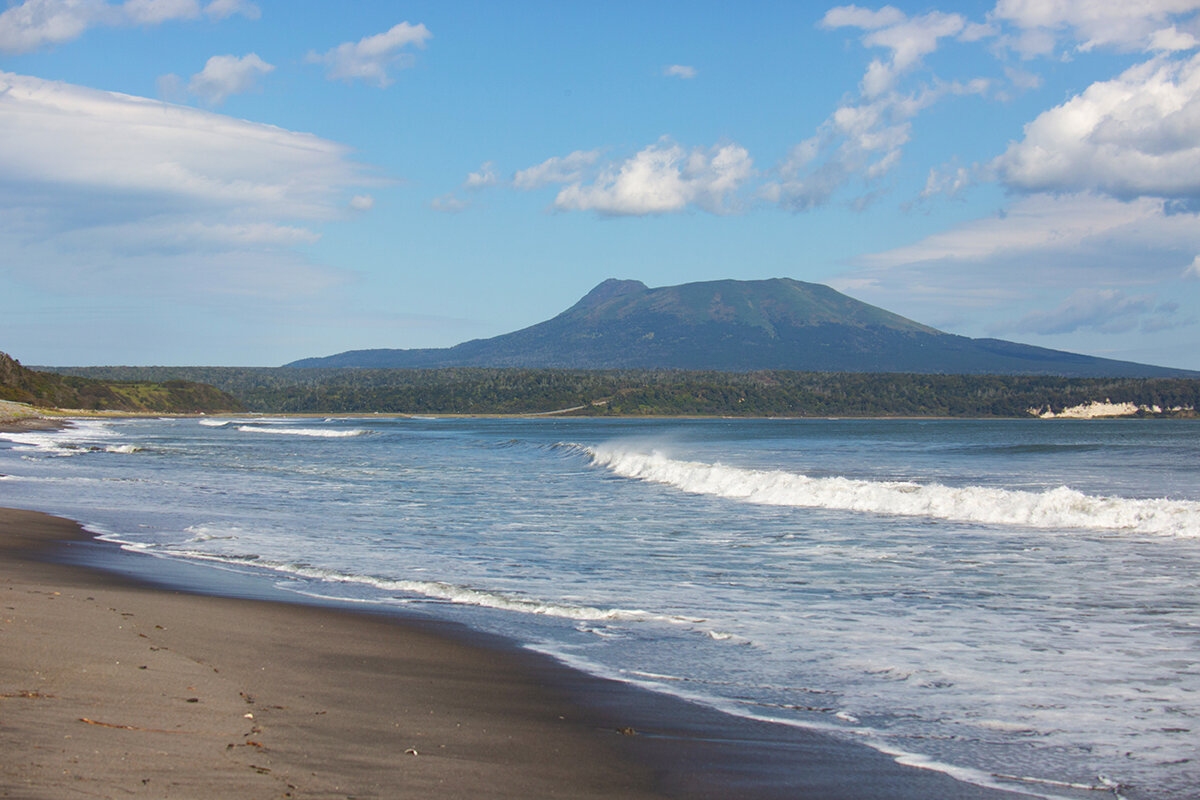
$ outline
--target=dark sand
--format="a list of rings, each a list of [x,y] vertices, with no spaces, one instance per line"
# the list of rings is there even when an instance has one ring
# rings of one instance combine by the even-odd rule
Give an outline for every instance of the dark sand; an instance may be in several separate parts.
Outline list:
[[[936,772],[901,766],[877,752],[810,733],[734,718],[679,701],[575,673],[551,661],[457,627],[300,604],[197,595],[149,585],[111,572],[63,562],[86,561],[89,549],[106,548],[105,560],[147,558],[95,543],[75,523],[33,512],[0,509],[0,797],[19,798],[573,798],[877,798],[922,800],[1013,797],[962,783]]]

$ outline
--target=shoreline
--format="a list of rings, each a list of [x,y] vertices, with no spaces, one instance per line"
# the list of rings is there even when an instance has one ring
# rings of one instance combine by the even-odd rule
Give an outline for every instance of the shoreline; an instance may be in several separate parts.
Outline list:
[[[81,792],[180,797],[578,797],[775,798],[956,800],[1013,798],[1017,794],[961,782],[944,773],[905,765],[870,748],[801,729],[746,719],[580,672],[500,639],[457,626],[356,609],[238,597],[227,588],[215,596],[191,586],[146,584],[145,557],[95,539],[75,522],[30,511],[0,510],[0,589],[6,600],[0,619],[0,738],[9,756],[0,774],[0,797],[46,798]]]

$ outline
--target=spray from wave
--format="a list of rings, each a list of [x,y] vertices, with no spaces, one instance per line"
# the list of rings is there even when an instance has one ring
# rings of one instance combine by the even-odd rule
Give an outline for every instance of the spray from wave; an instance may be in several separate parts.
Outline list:
[[[1088,495],[1066,487],[1037,492],[976,486],[952,487],[944,484],[864,480],[841,477],[817,478],[784,471],[751,469],[672,459],[657,451],[644,452],[613,446],[583,448],[595,464],[623,477],[668,485],[686,492],[734,499],[760,504],[843,510],[901,516],[915,516],[976,523],[1056,528],[1119,530],[1200,538],[1200,502],[1163,499],[1136,499]]]

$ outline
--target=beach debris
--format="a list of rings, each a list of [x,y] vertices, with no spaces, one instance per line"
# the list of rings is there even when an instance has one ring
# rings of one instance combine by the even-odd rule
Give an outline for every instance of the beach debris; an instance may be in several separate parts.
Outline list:
[[[616,732],[624,736],[637,736],[637,731],[632,727],[625,726],[627,727],[620,727],[616,729]]]
[[[414,748],[410,748],[405,750],[406,755],[418,756],[419,755],[418,751]]]
[[[248,704],[253,704],[256,702],[254,696],[251,695],[245,692],[239,692],[240,697]]]
[[[186,698],[186,702],[191,703],[198,703],[200,702],[200,698],[196,697]]]
[[[1117,798],[1123,800],[1124,796],[1120,792],[1122,785],[1103,775],[1096,776],[1098,783],[1092,784],[1033,777],[1012,775],[1000,773],[993,773],[993,777],[1014,781],[1090,791],[1096,791],[1111,792]]]
[[[13,693],[0,694],[0,699],[57,699],[56,695],[44,693],[34,690],[23,690]]]
[[[178,734],[191,733],[190,731],[174,730],[152,729],[93,720],[82,716],[78,721],[91,725],[107,728],[132,731],[145,732],[169,734]]]

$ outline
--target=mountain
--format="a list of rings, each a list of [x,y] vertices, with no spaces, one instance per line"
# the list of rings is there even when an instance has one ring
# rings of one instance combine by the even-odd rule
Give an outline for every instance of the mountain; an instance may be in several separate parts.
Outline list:
[[[994,339],[975,339],[946,333],[852,298],[823,285],[781,278],[755,281],[718,280],[651,289],[639,281],[609,279],[598,285],[575,305],[550,320],[511,333],[437,349],[378,349],[349,351],[327,357],[302,359],[286,367],[440,368],[466,366],[595,369],[670,369],[730,371],[783,370],[831,372],[900,372],[946,374],[1041,374],[1077,377],[1196,377],[1199,373],[1092,357]]]
[[[36,371],[25,367],[5,353],[0,352],[0,399],[46,408],[172,413],[209,412],[240,410],[241,404],[231,396],[207,384],[176,380],[159,383],[140,381],[108,381]]]

